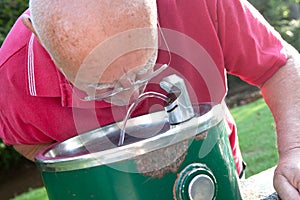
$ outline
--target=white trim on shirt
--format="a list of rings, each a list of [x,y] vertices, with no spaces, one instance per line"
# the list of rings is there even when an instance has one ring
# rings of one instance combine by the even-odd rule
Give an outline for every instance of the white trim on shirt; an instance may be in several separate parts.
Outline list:
[[[36,89],[35,81],[34,66],[34,53],[33,48],[34,34],[32,34],[29,42],[28,49],[28,85],[31,97],[32,96],[37,96]]]

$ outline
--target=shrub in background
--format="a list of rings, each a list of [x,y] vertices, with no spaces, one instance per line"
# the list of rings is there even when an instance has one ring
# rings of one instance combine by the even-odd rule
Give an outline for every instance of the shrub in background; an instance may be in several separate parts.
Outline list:
[[[300,7],[299,0],[249,0],[249,2],[253,4],[262,14],[271,25],[273,25],[275,29],[279,32],[284,39],[295,47],[299,52],[300,50],[300,12]]]
[[[12,146],[7,146],[3,144],[1,140],[0,141],[0,171],[3,170],[7,170],[11,168],[16,165],[24,159],[20,154],[16,152]]]
[[[0,0],[0,44],[2,44],[2,43],[13,24],[18,17],[28,6],[28,0]]]

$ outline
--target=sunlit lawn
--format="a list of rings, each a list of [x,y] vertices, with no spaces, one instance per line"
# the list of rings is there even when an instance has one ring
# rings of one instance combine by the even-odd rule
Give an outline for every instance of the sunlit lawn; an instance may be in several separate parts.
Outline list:
[[[264,102],[262,98],[256,101],[249,104],[238,107],[231,109],[231,111],[236,121],[238,128],[238,132],[240,143],[240,145],[244,159],[248,166],[246,172],[246,177],[248,177],[259,172],[267,169],[275,165],[277,161],[278,157],[276,149],[275,129],[272,116],[268,108]],[[13,199],[15,200],[46,200],[48,199],[44,188],[38,188],[40,189],[31,190],[28,192]]]
[[[245,160],[248,166],[246,173],[246,177],[247,177],[267,169],[275,165],[278,159],[278,156],[276,148],[276,142],[275,125],[270,110],[264,102],[262,98],[258,100],[246,105],[231,109],[231,111],[237,123],[240,145],[244,160]]]
[[[47,194],[45,189],[43,186],[42,188],[34,189],[30,189],[29,192],[23,194],[14,198],[13,200],[48,200]]]

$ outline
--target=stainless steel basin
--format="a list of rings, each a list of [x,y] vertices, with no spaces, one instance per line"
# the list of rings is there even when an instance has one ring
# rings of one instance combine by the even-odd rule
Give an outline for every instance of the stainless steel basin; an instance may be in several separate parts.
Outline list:
[[[170,125],[165,111],[161,111],[133,118],[127,122],[125,142],[123,146],[117,146],[120,133],[120,128],[123,122],[116,123],[100,128],[84,133],[60,143],[54,144],[45,149],[36,156],[36,161],[39,168],[43,171],[66,171],[87,168],[101,165],[105,165],[129,159],[160,149],[173,145],[192,138],[198,135],[201,136],[205,131],[219,123],[224,117],[222,106],[221,104],[206,103],[204,104],[194,105],[195,117],[183,123],[175,125]]]

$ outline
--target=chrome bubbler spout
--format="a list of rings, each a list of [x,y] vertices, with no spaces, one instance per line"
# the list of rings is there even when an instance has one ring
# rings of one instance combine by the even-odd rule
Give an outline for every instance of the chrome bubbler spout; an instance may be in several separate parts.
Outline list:
[[[168,97],[171,99],[165,107],[165,110],[168,116],[169,122],[171,125],[175,125],[186,121],[190,119],[195,116],[194,110],[191,103],[185,84],[183,79],[178,76],[174,74],[167,77],[163,78],[161,82],[160,83],[160,87],[165,90],[168,94]]]
[[[165,101],[165,107],[164,107],[168,117],[168,121],[170,125],[174,125],[179,124],[188,120],[195,116],[193,108],[183,79],[178,76],[174,74],[167,77],[163,78],[160,84],[161,88],[165,90],[168,93],[167,96],[156,92],[148,92],[144,93],[139,96],[137,101],[136,101],[130,106],[126,115],[123,123],[121,127],[120,135],[119,139],[118,146],[122,146],[124,143],[126,131],[125,132],[127,122],[130,117],[132,113],[140,102],[147,98],[157,98]]]

